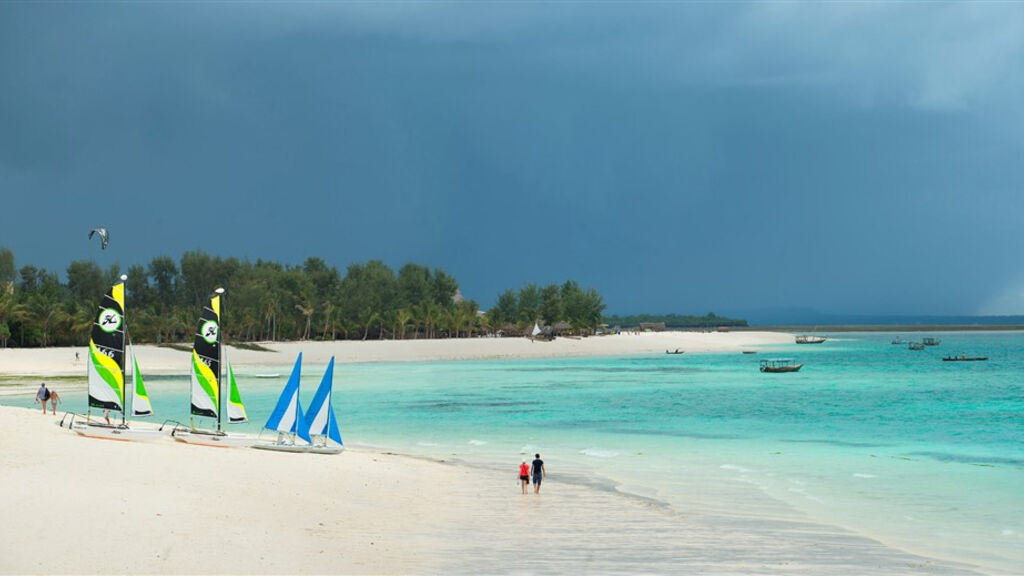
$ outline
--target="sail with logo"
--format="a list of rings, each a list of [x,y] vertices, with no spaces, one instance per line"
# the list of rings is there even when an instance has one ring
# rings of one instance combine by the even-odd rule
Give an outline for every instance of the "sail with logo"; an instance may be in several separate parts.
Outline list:
[[[134,407],[132,414],[142,416],[151,414],[152,410],[138,366],[137,359],[133,359],[134,368],[132,386],[126,386],[126,363],[128,355],[127,343],[126,288],[127,276],[122,275],[119,282],[113,285],[104,295],[99,304],[91,332],[87,365],[88,397],[88,410],[84,420],[76,414],[67,413],[60,423],[85,436],[129,440],[153,439],[161,435],[158,430],[132,427],[127,418],[130,405]],[[93,420],[93,408],[103,410],[103,420]],[[112,421],[109,415],[115,412],[121,413],[119,424]]]
[[[190,412],[192,417],[189,428],[176,426],[171,434],[174,439],[187,443],[223,447],[251,445],[254,439],[248,436],[230,435],[222,430],[225,420],[229,423],[242,423],[248,420],[233,370],[224,357],[221,325],[223,288],[218,288],[207,306],[203,307],[195,335],[190,361]],[[214,419],[215,429],[203,429],[195,426],[195,417]],[[227,378],[225,379],[221,368],[226,365]]]
[[[88,407],[121,412],[123,422],[125,395],[124,384],[125,348],[124,312],[125,284],[123,280],[113,286],[103,297],[100,303],[97,317],[93,324],[89,343],[88,380]]]
[[[216,419],[220,425],[220,377],[221,354],[219,337],[220,331],[220,293],[211,298],[210,304],[203,308],[195,336],[191,357],[191,415]]]

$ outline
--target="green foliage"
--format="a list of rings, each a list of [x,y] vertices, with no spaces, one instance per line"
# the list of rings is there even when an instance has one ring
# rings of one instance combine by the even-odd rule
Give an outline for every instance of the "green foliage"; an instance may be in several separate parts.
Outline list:
[[[642,323],[657,323],[664,322],[667,328],[714,328],[722,326],[729,327],[747,326],[747,321],[743,319],[735,319],[718,316],[710,311],[707,315],[701,316],[670,314],[665,315],[651,314],[646,314],[622,316],[613,315],[604,318],[604,323],[614,326],[635,327]]]
[[[548,326],[569,325],[568,331],[562,326],[557,331],[565,333],[591,334],[599,327],[605,306],[603,299],[593,288],[583,290],[576,281],[570,280],[559,286],[553,283],[539,289],[535,284],[527,284],[517,292],[507,290],[500,294],[494,307],[487,312],[485,321],[491,331],[504,330],[513,325],[518,332],[527,333],[531,329],[535,322]]]
[[[491,325],[489,320],[479,314],[478,305],[471,300],[455,302],[459,287],[456,279],[442,270],[409,263],[396,273],[380,260],[353,264],[343,274],[319,258],[310,258],[297,267],[261,260],[250,262],[193,251],[183,254],[178,262],[161,254],[148,263],[129,266],[127,313],[130,336],[135,343],[181,344],[187,347],[193,337],[201,307],[207,303],[215,288],[224,287],[222,328],[227,341],[237,344],[257,341],[459,337],[472,337]],[[16,270],[12,252],[0,248],[0,279],[10,278],[6,285],[0,282],[0,345],[27,347],[87,344],[99,299],[121,273],[118,265],[103,270],[93,261],[73,261],[67,266],[65,283],[56,273],[27,264]],[[513,294],[508,319],[514,323],[519,315],[518,300]]]
[[[0,248],[0,288],[3,288],[9,284],[14,282],[16,278],[16,272],[14,256],[13,252],[5,248]]]
[[[255,263],[193,251],[184,253],[178,263],[168,256],[157,256],[147,264],[128,267],[127,317],[132,342],[188,346],[194,334],[200,311],[218,287],[224,287],[222,329],[227,341],[239,345],[258,341],[464,337],[506,329],[510,324],[523,330],[537,322],[548,325],[568,323],[573,333],[588,334],[598,327],[605,304],[594,289],[582,289],[574,280],[542,287],[530,283],[518,291],[506,290],[487,314],[481,314],[477,302],[457,298],[460,289],[455,278],[441,269],[407,263],[396,273],[381,260],[351,264],[343,274],[319,258],[310,258],[297,267],[257,259]],[[65,282],[54,272],[28,265],[15,269],[13,253],[0,248],[0,345],[24,347],[86,345],[100,298],[121,273],[118,264],[102,270],[94,261],[73,261],[67,266]]]

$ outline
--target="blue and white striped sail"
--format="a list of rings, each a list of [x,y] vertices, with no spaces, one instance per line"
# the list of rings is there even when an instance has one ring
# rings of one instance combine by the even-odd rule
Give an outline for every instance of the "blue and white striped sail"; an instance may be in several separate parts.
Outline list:
[[[299,390],[302,354],[300,352],[288,381],[281,394],[273,411],[264,427],[268,429],[286,433],[294,433],[303,427],[304,420],[299,400]]]
[[[340,445],[343,444],[331,401],[333,379],[334,357],[332,356],[326,371],[306,414],[305,426],[299,432],[299,436],[310,443],[310,435],[326,436]]]

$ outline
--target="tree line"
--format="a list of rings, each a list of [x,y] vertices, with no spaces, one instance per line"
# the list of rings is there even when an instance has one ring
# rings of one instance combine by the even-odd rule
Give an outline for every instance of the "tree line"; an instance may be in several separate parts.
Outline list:
[[[217,287],[225,288],[222,331],[228,342],[306,340],[444,338],[470,337],[485,334],[525,334],[535,322],[560,325],[579,334],[592,333],[599,325],[604,306],[601,296],[593,289],[583,290],[575,281],[539,288],[530,283],[517,292],[506,290],[492,309],[483,314],[475,301],[462,298],[457,280],[443,270],[408,262],[396,272],[378,259],[349,265],[343,274],[319,258],[309,258],[297,267],[264,260],[251,261],[211,256],[203,252],[190,251],[177,261],[167,256],[154,257],[147,265],[133,265],[124,271],[128,276],[126,313],[131,339],[139,343],[190,343],[200,311]],[[69,263],[63,281],[58,273],[28,265],[17,267],[12,251],[0,248],[0,344],[21,347],[80,345],[87,343],[99,299],[123,270],[116,264],[104,269],[93,261],[80,260]]]
[[[744,327],[748,325],[747,321],[743,319],[737,319],[720,316],[710,312],[703,316],[671,314],[645,314],[618,316],[614,315],[605,317],[603,322],[611,326],[634,327],[644,323],[664,323],[668,329],[680,328],[684,329],[726,327]]]

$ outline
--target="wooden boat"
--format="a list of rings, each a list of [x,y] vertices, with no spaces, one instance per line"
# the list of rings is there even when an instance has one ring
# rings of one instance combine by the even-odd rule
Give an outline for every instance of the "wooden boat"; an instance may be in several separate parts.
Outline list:
[[[797,335],[794,341],[798,344],[819,344],[825,342],[827,339],[823,337],[807,335]]]
[[[743,349],[742,354],[756,354],[756,351],[752,350],[744,350]]]
[[[908,349],[911,350],[919,351],[924,350],[925,346],[923,343],[919,342],[910,342],[908,345]]]
[[[926,346],[938,346],[941,342],[939,339],[931,337],[926,337],[922,339],[922,344]]]
[[[680,354],[684,354],[685,352],[677,348],[673,351],[666,350],[666,354],[675,355]]]
[[[794,364],[791,359],[772,359],[768,360],[760,360],[760,371],[764,373],[775,373],[794,372],[798,371],[802,368],[802,364]]]
[[[978,357],[967,356],[962,353],[958,356],[954,355],[944,357],[942,360],[947,362],[960,361],[987,361],[989,357],[985,357],[977,356]]]

